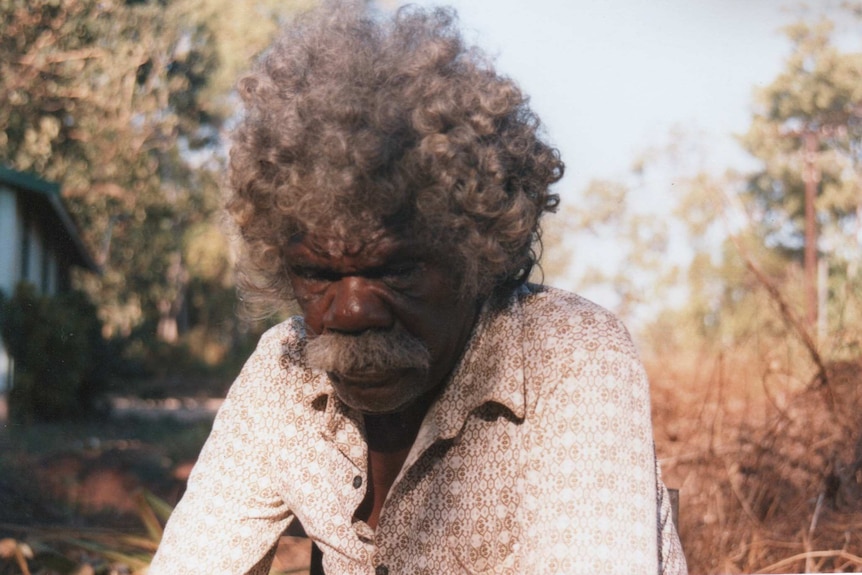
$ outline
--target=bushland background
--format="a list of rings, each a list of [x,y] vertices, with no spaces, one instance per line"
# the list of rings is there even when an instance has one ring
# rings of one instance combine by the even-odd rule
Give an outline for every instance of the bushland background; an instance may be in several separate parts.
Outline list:
[[[0,0],[0,163],[62,184],[64,200],[104,273],[76,276],[74,293],[50,301],[26,286],[0,301],[2,335],[15,355],[17,374],[0,431],[0,573],[114,573],[142,571],[211,423],[213,410],[262,330],[278,318],[253,324],[237,321],[230,252],[219,227],[220,179],[224,171],[226,137],[238,105],[230,88],[239,71],[266,45],[279,24],[311,1],[147,0]],[[752,169],[706,170],[708,149],[696,131],[677,128],[631,159],[631,174],[562,191],[562,210],[548,222],[543,263],[544,281],[614,294],[612,307],[631,327],[651,376],[656,444],[667,485],[681,490],[680,531],[692,573],[861,571],[862,567],[862,86],[862,51],[848,39],[862,31],[862,5],[849,3],[795,10],[792,24],[782,30],[787,48],[779,74],[752,90],[750,126],[737,140]],[[275,570],[303,569],[305,546],[286,540]],[[593,245],[609,245],[618,266],[582,266],[579,257]],[[661,217],[638,209],[658,186],[669,203]]]

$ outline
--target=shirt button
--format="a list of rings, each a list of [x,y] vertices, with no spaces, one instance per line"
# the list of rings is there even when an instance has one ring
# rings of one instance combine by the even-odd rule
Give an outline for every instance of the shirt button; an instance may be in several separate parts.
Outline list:
[[[353,478],[353,480],[352,484],[354,488],[360,488],[362,484],[362,478],[359,474]]]
[[[384,565],[378,565],[375,569],[375,575],[388,575],[389,571],[388,567]]]

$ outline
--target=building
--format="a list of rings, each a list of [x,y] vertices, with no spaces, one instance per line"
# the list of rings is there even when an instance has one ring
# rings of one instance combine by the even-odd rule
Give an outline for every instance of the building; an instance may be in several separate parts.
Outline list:
[[[0,292],[7,297],[11,296],[19,282],[30,282],[42,294],[55,295],[70,288],[71,267],[76,266],[98,273],[98,267],[84,245],[73,221],[62,203],[59,185],[28,174],[0,166]],[[4,345],[0,339],[0,395],[11,386],[13,365]]]

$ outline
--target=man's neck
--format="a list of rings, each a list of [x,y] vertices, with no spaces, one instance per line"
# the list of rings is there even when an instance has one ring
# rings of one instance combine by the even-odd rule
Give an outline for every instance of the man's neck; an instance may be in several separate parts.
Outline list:
[[[411,408],[402,412],[387,414],[364,414],[364,421],[367,445],[370,451],[386,453],[400,451],[410,448],[415,440],[425,414],[428,408],[424,405],[421,409]]]
[[[394,481],[399,473],[416,438],[429,403],[425,402],[418,402],[403,412],[388,414],[364,414],[365,433],[368,446],[368,469],[369,481],[365,499],[356,512],[357,518],[366,521],[372,529],[376,529],[383,504]]]

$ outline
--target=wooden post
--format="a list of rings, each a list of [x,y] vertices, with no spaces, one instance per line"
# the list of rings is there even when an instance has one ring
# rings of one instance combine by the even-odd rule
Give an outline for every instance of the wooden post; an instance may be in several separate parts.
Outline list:
[[[669,497],[671,506],[671,515],[673,523],[678,534],[679,532],[679,489],[672,489],[668,488]]]
[[[817,194],[818,184],[820,179],[816,164],[816,157],[819,141],[818,134],[808,128],[803,134],[804,146],[804,164],[803,179],[805,186],[804,269],[806,322],[809,330],[813,333],[817,325],[818,312],[817,281],[818,277],[817,252],[817,235],[815,202]]]

